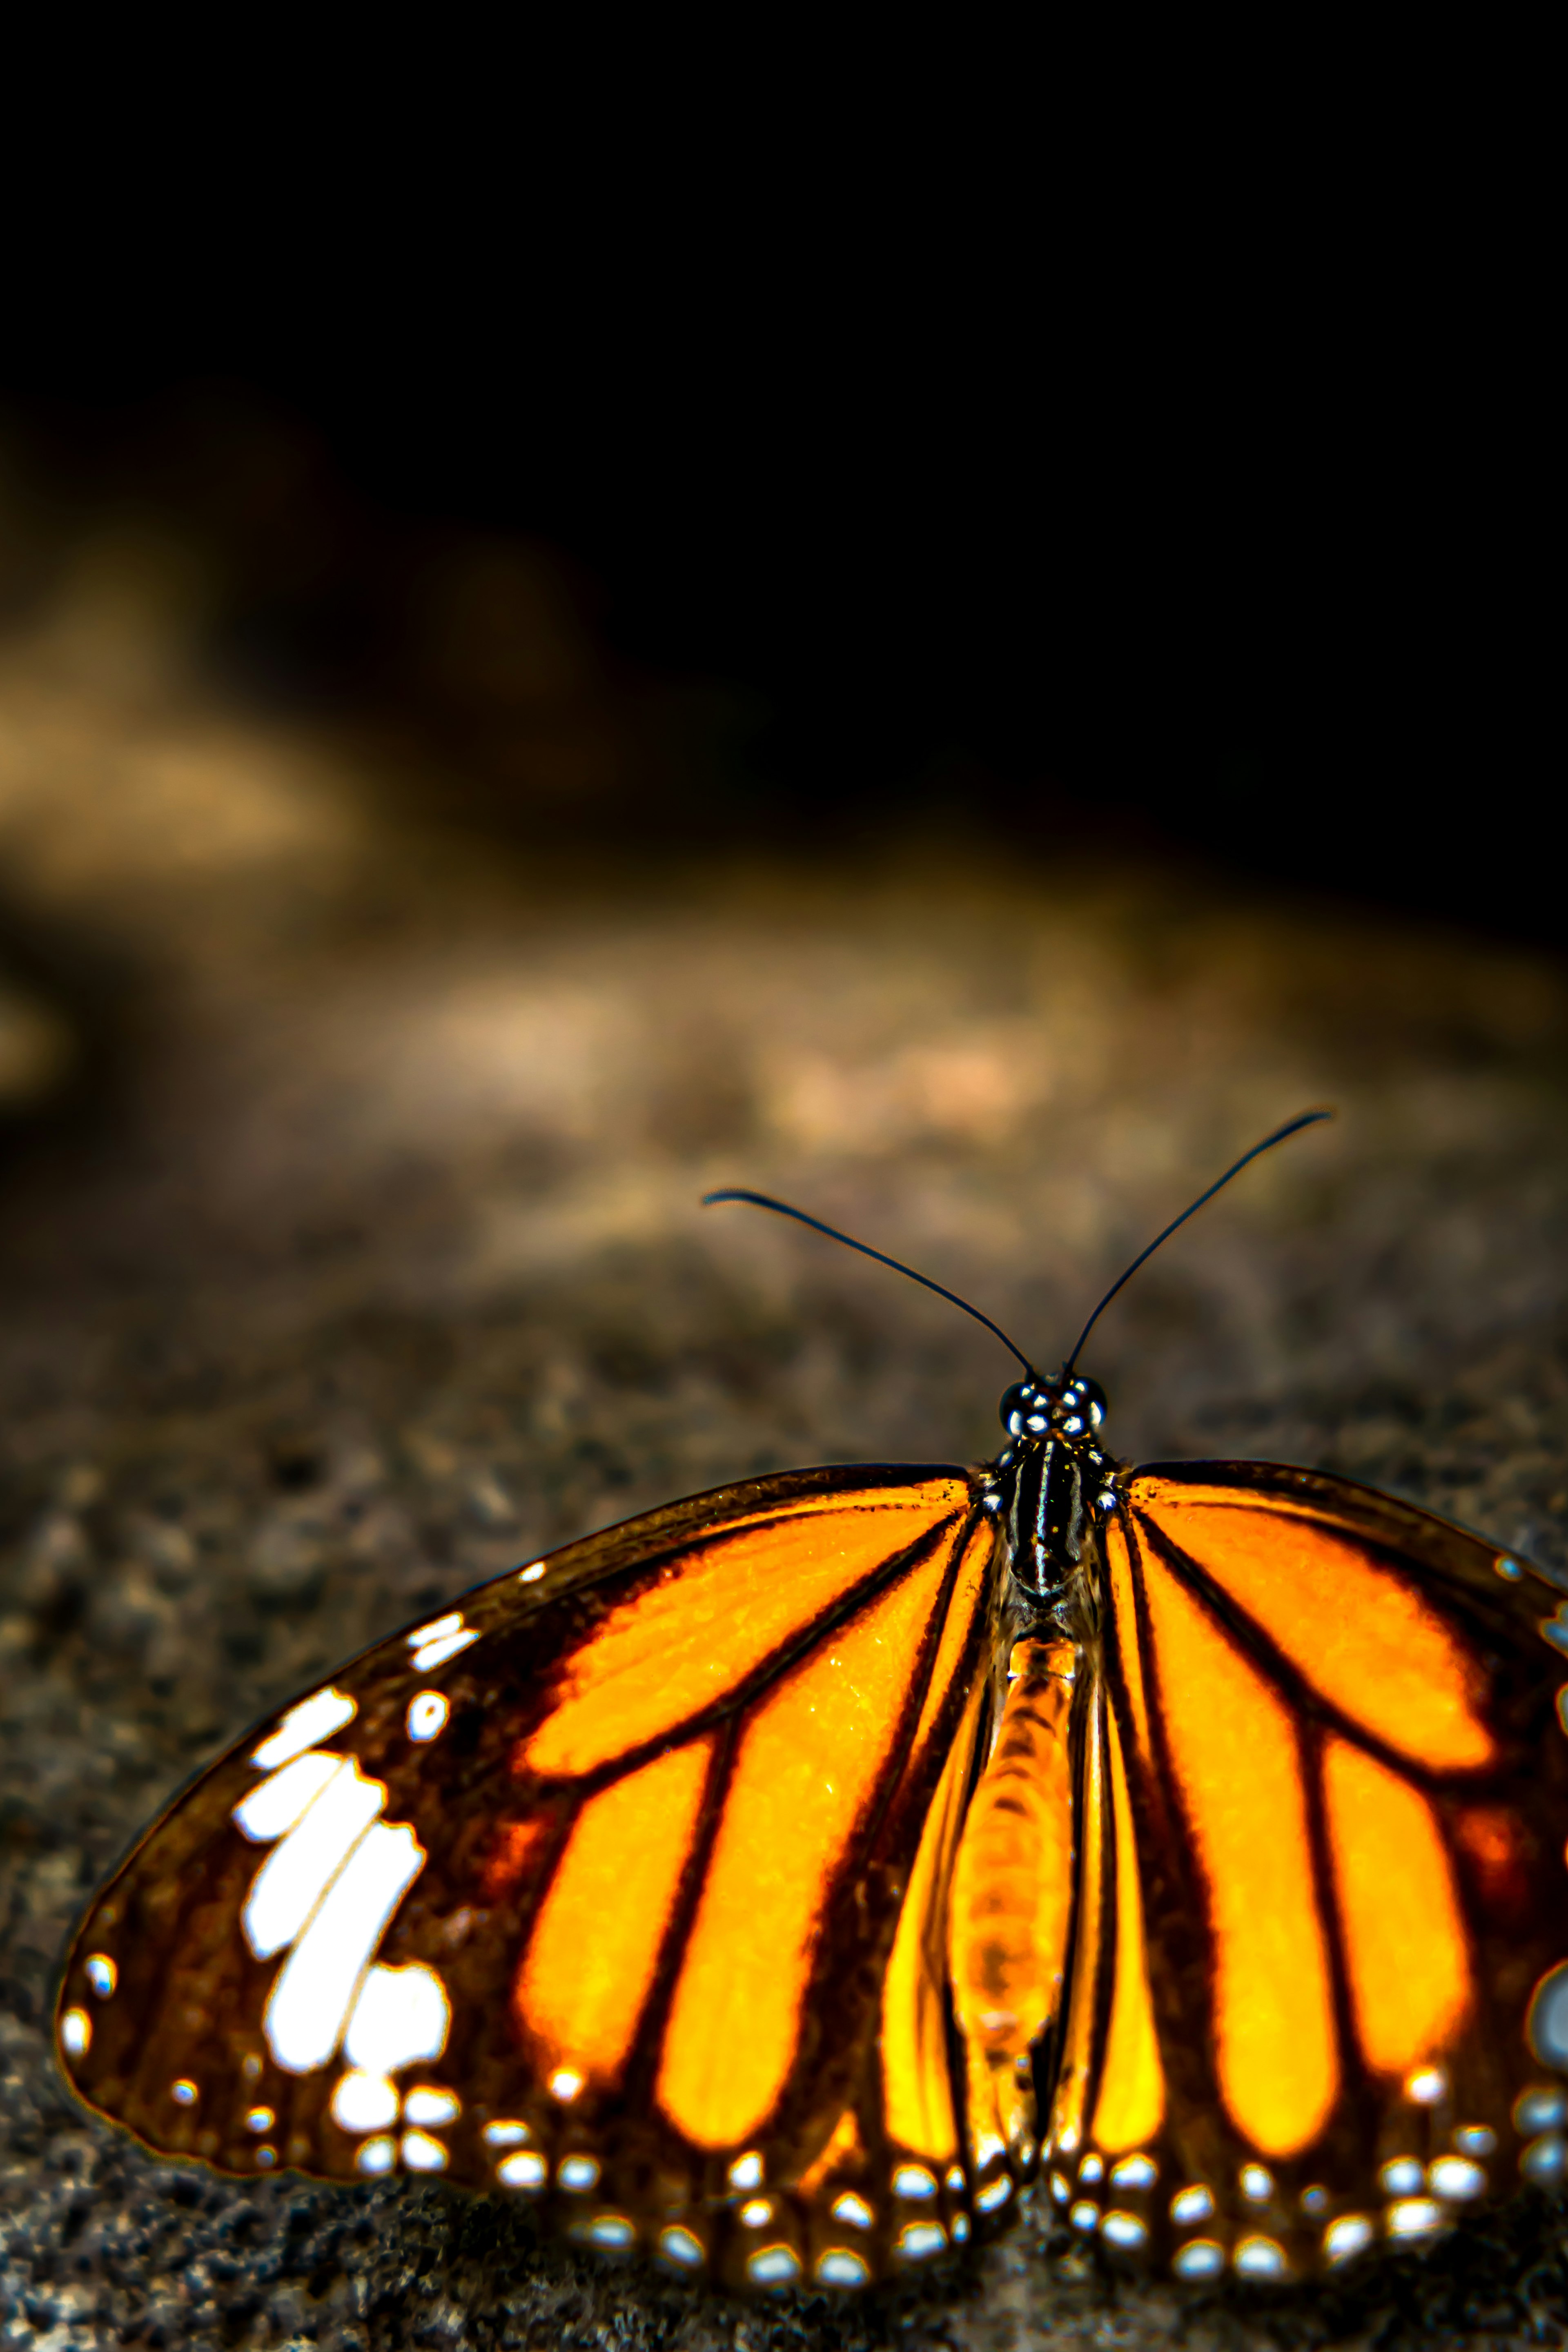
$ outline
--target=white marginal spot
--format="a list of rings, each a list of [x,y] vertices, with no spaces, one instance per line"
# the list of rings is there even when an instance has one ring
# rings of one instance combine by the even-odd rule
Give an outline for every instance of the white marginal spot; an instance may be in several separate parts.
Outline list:
[[[557,2168],[557,2179],[561,2187],[572,2192],[585,2193],[596,2186],[600,2177],[601,2168],[598,2160],[590,2155],[574,2154],[562,2159]]]
[[[749,2200],[740,2207],[738,2218],[742,2226],[754,2229],[765,2227],[773,2218],[773,2208],[772,2200],[764,2196]]]
[[[479,1638],[474,1630],[448,1635],[440,1641],[428,1643],[415,1653],[411,1662],[417,1672],[428,1673],[463,1651]]]
[[[497,2178],[504,2185],[514,2189],[535,2191],[544,2187],[547,2177],[547,2167],[542,2157],[531,2150],[524,2150],[505,2158],[497,2167]]]
[[[403,2114],[405,2121],[410,2125],[428,2128],[443,2127],[454,2122],[461,2110],[458,2097],[447,2089],[428,2085],[415,2085],[409,2089],[404,2100]]]
[[[546,1572],[546,1562],[542,1559],[531,1564],[518,1571],[518,1580],[524,1584],[529,1584],[541,1580]],[[681,2232],[678,2234],[685,2235],[689,2233]],[[675,2234],[667,2231],[665,2235]]]
[[[111,1996],[115,1990],[118,1979],[117,1965],[110,1957],[101,1954],[91,1954],[85,1962],[85,1972],[90,1990],[97,1998],[103,1999]]]
[[[1521,2095],[1514,2106],[1512,2118],[1516,2129],[1525,2137],[1559,2128],[1568,2118],[1568,2094],[1559,2087],[1553,2086],[1532,2086]]]
[[[1369,2217],[1360,2214],[1347,2214],[1337,2219],[1325,2229],[1322,2243],[1325,2255],[1332,2264],[1348,2261],[1364,2250],[1373,2241],[1374,2227]]]
[[[384,2130],[397,2122],[399,2108],[398,2089],[388,2075],[362,2069],[351,2069],[342,2074],[334,2086],[330,2110],[333,2119],[347,2133],[365,2133]]]
[[[1098,2229],[1100,2216],[1100,2208],[1093,2200],[1080,2200],[1072,2203],[1068,2215],[1072,2228],[1085,2233],[1091,2233]]]
[[[896,2255],[904,2260],[927,2260],[946,2251],[948,2235],[941,2224],[931,2221],[909,2221],[899,2231],[895,2248]]]
[[[938,2186],[935,2178],[925,2167],[905,2163],[898,2167],[892,2174],[892,2189],[897,2196],[910,2200],[925,2200],[936,2198]]]
[[[958,2195],[963,2192],[967,2185],[964,2173],[961,2166],[954,2164],[949,2168],[944,2176],[944,2184],[952,2194]]]
[[[392,2074],[412,2063],[439,2057],[445,2049],[451,2011],[441,1979],[422,1962],[414,1962],[397,1968],[378,1964],[369,1969],[352,2013],[344,2041],[344,2053],[351,2064],[375,2074]]]
[[[498,2119],[484,2126],[481,2135],[486,2144],[492,2147],[506,2148],[524,2144],[532,2137],[529,2126],[518,2119]]]
[[[1408,2198],[1394,2204],[1389,2208],[1386,2218],[1387,2232],[1393,2238],[1405,2238],[1429,2234],[1442,2227],[1444,2219],[1441,2208],[1435,2200],[1420,2198]]]
[[[1532,1995],[1527,2022],[1527,2036],[1538,2058],[1548,2067],[1568,2068],[1568,1964],[1559,1964],[1542,1979]]]
[[[588,2224],[584,2233],[588,2242],[600,2248],[612,2251],[624,2251],[635,2242],[636,2233],[634,2226],[628,2218],[618,2214],[604,2213],[595,2217]]]
[[[254,1843],[273,1842],[291,1830],[329,1783],[346,1766],[344,1758],[321,1750],[310,1748],[254,1787],[233,1809],[232,1818],[244,1834]]]
[[[1191,2226],[1208,2220],[1215,2210],[1215,2201],[1211,2191],[1206,2186],[1195,2185],[1179,2191],[1173,2197],[1170,2209],[1172,2221],[1179,2226]]]
[[[752,2284],[763,2286],[784,2286],[799,2279],[801,2266],[798,2258],[790,2247],[778,2245],[759,2250],[749,2257],[746,2263],[746,2274]]]
[[[356,2167],[363,2173],[374,2176],[389,2172],[395,2164],[396,2152],[395,2140],[385,2136],[368,2139],[363,2143],[356,2154]]]
[[[1239,2176],[1239,2184],[1245,2197],[1250,2201],[1259,2203],[1268,2202],[1274,2193],[1273,2179],[1265,2167],[1255,2163],[1249,2163],[1242,2168]]]
[[[1426,2184],[1436,2195],[1451,2201],[1473,2200],[1484,2194],[1488,2186],[1486,2173],[1480,2166],[1468,2158],[1456,2155],[1437,2158],[1427,2167]]]
[[[1314,2219],[1327,2210],[1329,2203],[1329,2191],[1321,2185],[1311,2185],[1302,2190],[1300,2197],[1301,2210]]]
[[[1425,2185],[1425,2172],[1420,2161],[1413,2157],[1400,2157],[1389,2160],[1381,2167],[1378,2176],[1379,2184],[1384,2194],[1392,2198],[1413,2195]]]
[[[1543,2188],[1555,2186],[1561,2179],[1568,2164],[1568,2143],[1557,2133],[1534,2138],[1526,2146],[1520,2158],[1520,2169],[1524,2178],[1533,2185]]]
[[[1406,2097],[1415,2105],[1436,2105],[1447,2096],[1449,2086],[1447,2072],[1439,2066],[1428,2065],[1415,2070],[1405,2079],[1405,2089]]]
[[[1080,2181],[1090,2185],[1097,2184],[1102,2179],[1104,2173],[1103,2158],[1097,2153],[1091,2151],[1085,2155],[1079,2163],[1079,2177]]]
[[[1256,2279],[1277,2279],[1286,2275],[1287,2263],[1283,2247],[1271,2238],[1258,2235],[1246,2237],[1239,2241],[1234,2251],[1233,2266],[1239,2276]]]
[[[830,2210],[832,2218],[843,2224],[863,2230],[871,2229],[874,2218],[872,2210],[865,2200],[853,2191],[845,2191],[837,2198]]]
[[[868,2284],[870,2277],[869,2266],[863,2257],[850,2250],[835,2248],[825,2251],[817,2259],[815,2274],[820,2283],[829,2286],[847,2289],[859,2288]]]
[[[584,2085],[584,2077],[579,2071],[569,2068],[562,2068],[553,2073],[549,2079],[547,2088],[551,2095],[564,2105],[575,2099]]]
[[[405,1722],[408,1737],[417,1744],[435,1739],[444,1728],[449,1717],[449,1703],[445,1695],[437,1691],[428,1690],[419,1693],[410,1701],[406,1712]]]
[[[952,2233],[954,2243],[963,2243],[967,2242],[970,2232],[970,2224],[968,2215],[961,2211],[952,2218]]]
[[[1522,1570],[1520,1563],[1510,1556],[1499,1556],[1494,1563],[1496,1571],[1501,1577],[1508,1580],[1518,1580],[1521,1578]]]
[[[1466,2126],[1457,2127],[1452,2136],[1455,2147],[1468,2156],[1483,2157],[1493,2153],[1497,2145],[1497,2133],[1489,2126]]]
[[[253,1955],[259,1959],[272,1957],[300,1935],[359,1840],[385,1806],[384,1784],[363,1777],[355,1759],[331,1759],[332,1769],[319,1793],[258,1870],[242,1906],[242,1926]]]
[[[1192,2281],[1213,2279],[1224,2271],[1226,2256],[1223,2247],[1214,2241],[1199,2239],[1190,2242],[1177,2252],[1172,2262],[1173,2273],[1181,2278]]]
[[[1112,2167],[1110,2177],[1111,2186],[1118,2189],[1138,2191],[1152,2188],[1157,2179],[1157,2167],[1147,2155],[1136,2154],[1122,2158]]]
[[[416,2130],[403,2133],[400,2150],[403,2162],[412,2170],[431,2171],[444,2169],[447,2162],[447,2152],[442,2143],[422,2131]]]
[[[989,2213],[997,2210],[1012,2197],[1014,2185],[1010,2176],[1001,2175],[975,2192],[973,2200],[976,2210],[984,2213]]]
[[[194,2081],[188,2078],[180,2078],[171,2085],[171,2095],[177,2105],[187,2105],[195,2104],[199,2095],[197,2086]]]
[[[682,2270],[692,2270],[702,2266],[706,2259],[702,2244],[691,2231],[679,2225],[669,2225],[661,2231],[658,2242],[658,2253],[662,2259]]]
[[[86,2011],[80,2008],[71,2008],[60,2018],[59,2039],[62,2048],[69,2057],[79,2058],[87,2053],[90,2042],[92,2029],[91,2019]]]
[[[358,1702],[330,1685],[296,1704],[283,1715],[276,1730],[252,1752],[251,1761],[269,1771],[286,1764],[322,1739],[330,1737],[356,1717]]]
[[[733,2160],[728,2168],[727,2177],[730,2188],[738,2192],[751,2191],[761,2187],[763,2178],[763,2159],[758,2152],[746,2152]]]
[[[269,2168],[275,2165],[277,2160],[275,2148],[268,2145],[261,2145],[256,2150],[256,2162],[259,2168]]]
[[[1124,2251],[1139,2251],[1146,2244],[1149,2233],[1146,2223],[1137,2215],[1119,2210],[1111,2210],[1105,2214],[1101,2227],[1101,2235],[1104,2242]]]
[[[983,2132],[977,2137],[973,2157],[974,2168],[978,2172],[984,2172],[993,2161],[1005,2155],[1005,2143],[993,2133]],[[1076,2145],[1076,2133],[1065,2132],[1058,2143],[1058,2147],[1064,2155],[1069,2155]]]
[[[1067,2177],[1059,2171],[1052,2170],[1049,2176],[1050,2193],[1054,2201],[1062,2205],[1070,2203],[1072,2196],[1072,2188]]]
[[[372,1957],[390,1918],[424,1864],[426,1853],[410,1825],[377,1823],[367,1830],[336,1875],[275,1980],[264,2011],[263,2026],[275,2061],[288,2072],[304,2074],[329,2063],[338,2046]],[[371,2072],[392,2071],[373,2063]],[[440,1980],[422,1972],[438,1989]]]
[[[461,1610],[454,1610],[414,1631],[405,1637],[407,1646],[412,1650],[446,1638],[454,1633],[464,1630],[464,1618]]]
[[[269,2131],[276,2122],[275,2111],[267,2105],[251,2108],[246,2115],[245,2121],[247,2128],[254,2134],[260,2135]]]

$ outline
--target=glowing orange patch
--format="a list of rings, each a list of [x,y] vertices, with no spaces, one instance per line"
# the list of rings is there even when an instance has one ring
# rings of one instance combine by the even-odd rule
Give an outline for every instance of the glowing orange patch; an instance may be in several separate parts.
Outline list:
[[[892,1497],[880,1489],[806,1500],[757,1521],[755,1528],[687,1552],[649,1590],[611,1610],[566,1665],[556,1706],[522,1749],[519,1764],[541,1776],[580,1775],[676,1727],[732,1691],[755,1666],[889,1559],[948,1517],[968,1512],[969,1491],[959,1480],[937,1479]]]
[[[1109,1566],[1113,1612],[1119,1656],[1125,1675],[1138,1750],[1147,1769],[1152,1754],[1148,1706],[1144,1685],[1130,1558],[1126,1538],[1118,1517],[1113,1516],[1106,1522],[1103,1539]]]
[[[1288,1712],[1196,1601],[1152,1558],[1145,1565],[1166,1735],[1206,1884],[1215,1953],[1214,2025],[1217,2073],[1226,2105],[1240,2130],[1265,2154],[1286,2156],[1308,2146],[1327,2120],[1338,2092],[1339,2069],[1327,1957],[1315,1897],[1299,1743]]]
[[[658,1957],[703,1790],[713,1747],[711,1737],[676,1749],[607,1788],[584,1804],[551,1885],[514,1982],[514,2013],[535,2051],[542,2075],[566,2065],[598,2084],[614,2080],[629,2051]]]
[[[860,2170],[864,2151],[858,2121],[853,2108],[846,2108],[819,2155],[793,2184],[803,2197],[811,2197],[826,2179],[839,2173]]]
[[[1121,1741],[1115,1710],[1107,1708],[1107,1730],[1110,1773],[1116,1902],[1114,1983],[1106,2053],[1093,2121],[1093,2141],[1107,2154],[1134,2149],[1155,2136],[1163,2116],[1163,2076],[1152,2015],[1137,1853]]]
[[[822,1905],[829,1885],[885,1774],[910,1669],[941,1591],[944,1562],[940,1551],[877,1598],[777,1685],[744,1733],[674,1999],[658,2075],[658,2095],[667,2114],[696,2144],[712,2147],[741,2145],[766,2121],[794,2062]]]
[[[1474,1807],[1458,1811],[1452,1821],[1452,1834],[1472,1865],[1488,1906],[1505,1913],[1524,1908],[1531,1895],[1530,1864],[1532,1841],[1520,1819],[1502,1807]]]
[[[504,1825],[479,1870],[480,1891],[489,1902],[500,1901],[521,1882],[538,1855],[550,1825],[546,1819],[538,1817]]]
[[[972,1801],[953,1874],[951,1972],[960,2025],[988,2056],[1009,2060],[1023,2053],[1053,2015],[1060,1996],[1072,1894],[1072,1768],[1068,1748],[1074,1662],[1071,1644],[1021,1643],[1014,1660],[1021,1669],[1009,1687],[994,1751]]]
[[[950,2078],[945,1989],[950,1885],[973,1761],[984,1694],[977,1689],[969,1705],[925,1823],[884,1980],[880,2042],[886,2130],[893,2145],[939,2163],[950,2160],[958,2146]]]
[[[1431,1768],[1465,1769],[1491,1760],[1496,1745],[1479,1711],[1485,1684],[1459,1638],[1415,1589],[1373,1561],[1353,1539],[1331,1532],[1316,1517],[1252,1496],[1142,1477],[1131,1488],[1134,1507],[1190,1555],[1266,1631],[1312,1685],[1388,1745]]]
[[[1468,1937],[1438,1824],[1427,1800],[1385,1767],[1339,1738],[1330,1738],[1324,1752],[1324,1785],[1336,1885],[1359,2041],[1371,2068],[1395,2077],[1449,2046],[1472,2001]]]
[[[1053,2144],[1068,2153],[1082,2146],[1093,2062],[1100,1958],[1106,1926],[1106,1786],[1104,1708],[1100,1702],[1089,1711],[1079,1831],[1081,1851],[1078,1906],[1071,1944],[1072,1977],[1061,2063],[1058,2075],[1051,2122]]]

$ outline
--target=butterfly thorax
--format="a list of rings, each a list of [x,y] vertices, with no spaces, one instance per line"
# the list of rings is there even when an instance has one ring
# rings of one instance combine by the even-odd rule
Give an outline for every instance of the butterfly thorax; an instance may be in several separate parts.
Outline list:
[[[1026,1593],[1049,1603],[1058,1600],[1077,1576],[1095,1518],[1113,1507],[1115,1462],[1100,1445],[1098,1433],[1106,1412],[1106,1397],[1095,1382],[1081,1376],[1016,1382],[1003,1395],[998,1412],[1010,1441],[996,1462],[998,1500],[1007,1532],[1014,1576]]]

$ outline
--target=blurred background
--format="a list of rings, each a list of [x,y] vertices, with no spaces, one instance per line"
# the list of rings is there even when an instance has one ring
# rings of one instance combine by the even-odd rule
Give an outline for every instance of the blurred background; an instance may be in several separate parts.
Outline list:
[[[1274,1454],[1364,1475],[1568,1565],[1568,1082],[1555,611],[1544,597],[1533,323],[1463,199],[1412,242],[1399,208],[1325,215],[1322,174],[1255,220],[1243,171],[1194,218],[1149,209],[1120,243],[1067,171],[996,162],[954,210],[952,157],[841,218],[797,157],[769,215],[694,239],[622,173],[607,234],[553,236],[563,205],[592,213],[593,153],[425,196],[460,143],[445,133],[399,193],[353,166],[319,215],[320,155],[263,151],[247,117],[236,159],[141,156],[121,187],[94,182],[92,233],[22,238],[0,379],[0,1812],[11,2128],[41,2278],[85,2178],[102,2214],[155,2195],[139,2157],[85,2129],[51,2074],[42,2029],[52,1957],[86,1888],[183,1773],[344,1653],[524,1556],[682,1492],[792,1463],[989,1454],[1007,1360],[938,1302],[790,1227],[697,1201],[721,1182],[780,1190],[965,1290],[1048,1364],[1142,1241],[1262,1131],[1315,1101],[1340,1114],[1257,1169],[1133,1285],[1095,1340],[1123,1453]],[[174,2336],[224,2304],[183,2237],[125,2273],[83,2257],[85,2308],[121,2327],[164,2293]],[[65,164],[29,201],[70,204]]]

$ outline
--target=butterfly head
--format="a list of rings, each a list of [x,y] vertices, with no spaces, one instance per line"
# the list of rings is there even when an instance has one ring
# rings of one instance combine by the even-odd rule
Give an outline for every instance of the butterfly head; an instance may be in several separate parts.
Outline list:
[[[1092,1512],[1105,1507],[1115,1466],[1100,1446],[1098,1433],[1107,1408],[1104,1391],[1086,1376],[1064,1373],[1054,1378],[1036,1376],[1010,1386],[1000,1402],[1000,1417],[1010,1441],[998,1460],[999,1493],[1010,1541],[1013,1572],[1019,1584],[1035,1599],[1057,1599],[1078,1570]]]

